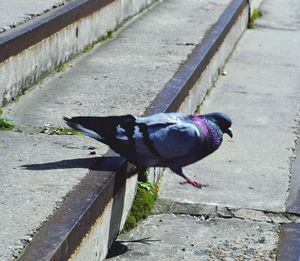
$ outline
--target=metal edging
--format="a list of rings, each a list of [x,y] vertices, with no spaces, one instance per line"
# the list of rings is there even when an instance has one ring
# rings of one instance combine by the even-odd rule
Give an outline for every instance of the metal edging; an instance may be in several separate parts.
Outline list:
[[[81,18],[85,17],[107,5],[115,0],[76,0],[49,12],[26,23],[8,31],[0,34],[0,63],[24,50],[48,37]]]
[[[277,255],[277,261],[299,261],[300,259],[300,224],[294,223],[288,223],[282,225],[281,230],[279,236],[279,241]]]
[[[300,261],[300,224],[296,223],[287,223],[282,225],[280,229],[279,240],[277,254],[277,261],[284,261],[288,260],[295,261]],[[292,163],[291,174],[292,174],[290,184],[288,196],[286,200],[286,212],[299,216],[300,214],[300,187],[299,189],[300,181],[300,145],[297,141],[295,152],[296,157]]]
[[[296,156],[292,163],[291,172],[291,176],[289,192],[287,199],[286,206],[286,210],[288,213],[292,213],[298,215],[300,215],[300,146],[299,141],[296,145],[295,154]],[[298,135],[300,134],[299,132]]]
[[[223,13],[216,23],[206,34],[203,41],[196,46],[192,53],[182,66],[178,70],[146,111],[146,114],[151,114],[161,112],[167,112],[176,111],[206,67],[213,56],[218,50],[228,32],[244,9],[248,4],[248,0],[233,0]]]
[[[125,184],[125,173],[127,166],[126,161],[114,153],[110,150],[104,157],[100,158],[97,164],[98,168],[89,172],[75,188],[67,198],[53,215],[40,230],[19,258],[20,261],[38,260],[42,261],[67,260],[75,250],[91,227],[104,210],[106,205],[117,191]],[[196,47],[191,55],[181,68],[180,67],[173,77],[167,84],[149,108],[145,111],[145,115],[161,112],[175,111],[179,106],[207,65],[214,54],[218,49],[231,27],[247,5],[247,0],[233,0],[223,13],[218,21],[208,33],[202,43]],[[114,165],[118,171],[105,171],[101,170],[105,164]]]

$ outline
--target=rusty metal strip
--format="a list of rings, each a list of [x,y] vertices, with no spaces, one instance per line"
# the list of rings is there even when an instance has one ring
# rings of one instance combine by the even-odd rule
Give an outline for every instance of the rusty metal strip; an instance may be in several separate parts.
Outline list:
[[[277,253],[277,261],[296,260],[300,260],[300,224],[291,223],[289,224],[283,224],[279,236],[279,241]],[[296,149],[295,151],[296,157],[292,164],[291,173],[292,174],[290,186],[286,204],[286,212],[298,215],[300,215],[300,146],[299,141],[296,145]]]
[[[201,43],[196,46],[191,55],[179,69],[158,96],[146,112],[146,114],[152,113],[176,111],[200,76],[222,43],[230,29],[236,21],[237,19],[248,4],[248,0],[233,0],[223,13],[217,22],[206,35]]]
[[[296,157],[293,162],[292,164],[291,173],[291,181],[290,185],[288,199],[287,197],[286,210],[287,212],[295,214],[300,215],[300,145],[298,141],[295,152]]]
[[[300,224],[290,223],[288,224],[284,224],[282,225],[280,234],[279,239],[279,244],[277,254],[277,261],[289,261],[287,260],[293,261],[300,260]]]
[[[77,0],[56,9],[34,19],[26,23],[8,31],[0,34],[0,63],[24,50],[48,37],[65,27],[80,19],[89,15],[114,1],[115,0]]]
[[[96,220],[102,213],[106,205],[111,199],[114,194],[124,185],[125,181],[126,162],[111,151],[102,158],[99,157],[98,168],[90,172],[71,193],[59,208],[41,229],[19,259],[20,261],[39,260],[51,261],[58,260],[66,260],[69,258]],[[218,49],[231,27],[247,5],[247,0],[233,0],[214,27],[209,31],[204,40],[194,51],[187,61],[175,74],[145,113],[147,115],[158,112],[162,112],[175,111],[188,93],[207,65],[214,54]],[[115,171],[103,171],[106,165],[114,166]]]

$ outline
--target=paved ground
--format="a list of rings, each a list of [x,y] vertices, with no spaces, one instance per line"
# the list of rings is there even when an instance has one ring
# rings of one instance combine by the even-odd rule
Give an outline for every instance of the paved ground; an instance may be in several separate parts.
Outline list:
[[[14,27],[24,23],[32,19],[37,16],[41,15],[44,13],[54,9],[68,2],[73,0],[49,0],[45,1],[37,0],[25,0],[27,1],[19,0],[2,0],[0,3],[0,33],[8,30]]]
[[[99,45],[91,52],[80,57],[64,66],[63,70],[40,83],[14,103],[4,109],[4,115],[13,119],[16,125],[16,131],[0,134],[0,161],[6,164],[0,170],[1,191],[0,218],[0,260],[10,260],[14,252],[23,247],[36,231],[87,172],[87,168],[93,165],[95,158],[107,152],[107,147],[86,137],[59,135],[50,136],[39,132],[44,128],[64,126],[62,116],[89,115],[133,114],[138,115],[143,112],[172,76],[194,47],[203,37],[206,31],[215,23],[230,1],[191,0],[187,3],[179,0],[167,0],[154,6],[151,11],[146,13],[115,34],[110,41]],[[96,156],[89,154],[95,150]]]
[[[299,49],[300,43],[300,2],[293,0],[284,1],[276,0],[265,0],[262,6],[263,18],[257,22],[256,28],[245,33],[228,63],[224,69],[225,73],[218,81],[201,106],[201,113],[213,111],[224,111],[233,117],[233,140],[226,136],[224,143],[218,152],[204,160],[186,168],[186,174],[211,185],[201,190],[187,185],[180,185],[181,178],[168,171],[162,178],[157,206],[158,214],[141,223],[135,230],[120,236],[119,240],[124,242],[115,249],[126,252],[112,260],[140,260],[141,256],[146,260],[160,259],[169,260],[273,260],[278,241],[278,233],[281,223],[298,222],[295,217],[286,213],[286,202],[290,184],[291,170],[300,115],[300,81],[299,77],[300,59]],[[131,241],[144,239],[150,239],[146,244]],[[166,213],[180,213],[184,215],[164,214]],[[186,216],[186,214],[197,215],[197,217]],[[152,238],[160,241],[151,242]]]
[[[254,260],[258,261],[265,260],[270,260],[274,258],[276,251],[278,225],[253,221],[249,221],[234,219],[230,219],[214,218],[205,220],[203,217],[194,217],[187,215],[161,214],[152,216],[140,224],[137,229],[130,232],[125,236],[121,235],[119,240],[119,245],[114,247],[120,249],[127,250],[126,254],[115,257],[109,258],[107,260],[173,260],[199,260],[203,261],[228,260]],[[237,230],[241,232],[236,233]]]

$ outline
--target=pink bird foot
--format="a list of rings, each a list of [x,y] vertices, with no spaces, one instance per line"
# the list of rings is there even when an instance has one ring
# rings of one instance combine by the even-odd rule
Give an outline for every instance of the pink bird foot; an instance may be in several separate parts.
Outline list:
[[[206,187],[210,186],[207,184],[203,184],[199,182],[196,180],[188,178],[186,181],[182,182],[180,182],[181,185],[186,184],[191,184],[193,186],[201,189],[202,187]]]

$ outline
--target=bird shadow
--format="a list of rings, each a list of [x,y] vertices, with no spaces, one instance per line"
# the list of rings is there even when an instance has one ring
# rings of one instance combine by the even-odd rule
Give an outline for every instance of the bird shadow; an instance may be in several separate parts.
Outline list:
[[[127,245],[125,244],[130,243],[137,243],[149,245],[152,243],[150,242],[159,242],[162,240],[158,240],[152,239],[149,237],[140,239],[136,240],[132,240],[122,241],[119,240],[114,242],[110,248],[106,257],[106,259],[112,258],[123,254],[127,252],[129,250]]]
[[[43,170],[68,169],[83,168],[91,170],[104,171],[115,171],[117,166],[121,163],[124,159],[118,156],[106,156],[102,157],[95,157],[70,159],[51,162],[42,163],[36,164],[28,164],[20,166],[23,169],[36,171]]]

